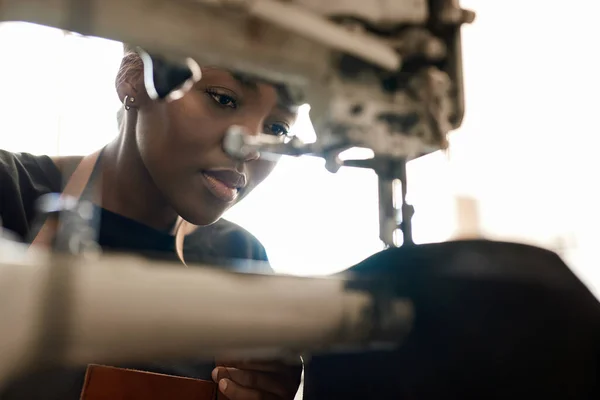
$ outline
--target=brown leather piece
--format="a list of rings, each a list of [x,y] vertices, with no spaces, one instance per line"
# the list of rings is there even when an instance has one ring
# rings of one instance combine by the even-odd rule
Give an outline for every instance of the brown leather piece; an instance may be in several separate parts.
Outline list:
[[[96,365],[88,365],[84,386],[80,399],[85,400],[214,400],[224,398],[217,395],[218,388],[215,382],[154,373]]]

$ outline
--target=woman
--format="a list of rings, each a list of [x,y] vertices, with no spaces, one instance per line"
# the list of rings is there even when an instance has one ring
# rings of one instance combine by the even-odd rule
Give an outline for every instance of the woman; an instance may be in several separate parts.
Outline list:
[[[264,249],[256,239],[238,226],[220,219],[224,212],[258,185],[274,169],[274,164],[254,156],[242,161],[232,159],[223,151],[222,143],[226,130],[233,125],[242,125],[251,132],[261,132],[279,136],[287,136],[296,116],[295,111],[282,106],[275,87],[267,84],[243,80],[222,69],[204,67],[201,81],[181,99],[169,103],[150,100],[143,83],[143,64],[137,53],[130,52],[123,58],[116,81],[117,94],[124,105],[118,137],[102,150],[85,191],[89,193],[101,186],[101,221],[98,242],[104,249],[141,253],[176,260],[174,239],[170,232],[179,216],[200,228],[186,238],[183,252],[187,263],[214,261],[218,259],[250,259],[267,261]],[[42,194],[62,191],[62,178],[77,167],[81,158],[51,158],[0,152],[0,216],[5,228],[16,233],[26,242],[37,236],[35,202]],[[219,389],[230,399],[293,399],[299,385],[301,369],[277,363],[225,363],[217,367],[190,362],[186,364],[142,366],[144,370],[214,380],[219,383]],[[57,399],[79,398],[85,371],[57,371],[16,383],[7,392],[6,397]]]

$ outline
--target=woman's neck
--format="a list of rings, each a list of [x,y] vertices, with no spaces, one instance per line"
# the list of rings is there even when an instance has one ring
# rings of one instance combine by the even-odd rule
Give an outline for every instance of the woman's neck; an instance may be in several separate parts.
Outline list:
[[[139,222],[159,230],[169,230],[175,223],[177,215],[154,183],[145,166],[137,149],[134,136],[122,131],[119,136],[104,149],[100,165],[102,174],[102,207],[108,210]]]

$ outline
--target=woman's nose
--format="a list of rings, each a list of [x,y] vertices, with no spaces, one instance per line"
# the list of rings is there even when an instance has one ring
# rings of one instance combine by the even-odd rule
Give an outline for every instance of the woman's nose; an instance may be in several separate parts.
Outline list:
[[[247,126],[241,125],[232,125],[227,130],[223,142],[223,148],[226,154],[235,159],[246,162],[253,161],[260,158],[260,154],[256,147],[252,142],[252,138],[261,132],[253,133]]]
[[[240,121],[236,124],[243,128],[246,134],[254,136],[258,135],[263,133],[263,118],[246,118]]]
[[[246,129],[246,134],[253,136],[257,136],[263,132],[263,123],[262,119],[258,120],[252,118],[247,120],[242,126]],[[250,150],[244,159],[245,162],[248,162],[258,160],[260,157],[260,152],[256,150]]]
[[[248,162],[253,161],[260,159],[260,152],[256,151],[250,151],[246,157],[244,158],[244,162]]]

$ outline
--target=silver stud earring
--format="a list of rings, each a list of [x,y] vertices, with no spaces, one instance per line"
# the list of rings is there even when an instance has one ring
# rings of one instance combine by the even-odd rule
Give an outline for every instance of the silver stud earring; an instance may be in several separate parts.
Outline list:
[[[135,102],[135,98],[134,97],[130,97],[127,95],[126,95],[123,102],[126,111],[131,109],[130,104],[132,104]]]

